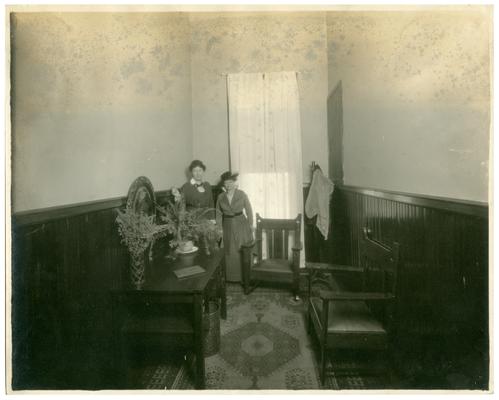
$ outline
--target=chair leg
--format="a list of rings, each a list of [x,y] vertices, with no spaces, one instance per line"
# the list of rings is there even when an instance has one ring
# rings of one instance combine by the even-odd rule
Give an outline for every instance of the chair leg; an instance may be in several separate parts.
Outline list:
[[[297,301],[299,300],[299,276],[295,276],[293,282],[293,292],[294,300]]]
[[[244,294],[246,295],[250,294],[258,287],[259,281],[252,281],[250,280],[247,285],[244,285]]]
[[[250,286],[251,282],[250,273],[247,266],[243,264],[242,277],[242,283],[245,296],[246,295],[248,295],[250,291]]]
[[[243,283],[244,293],[246,295],[248,295],[250,292],[250,285],[248,279],[245,279]]]

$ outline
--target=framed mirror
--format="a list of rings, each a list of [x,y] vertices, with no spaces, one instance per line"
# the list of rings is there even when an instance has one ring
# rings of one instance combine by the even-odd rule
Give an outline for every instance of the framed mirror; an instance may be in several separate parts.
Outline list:
[[[155,207],[155,197],[154,190],[152,184],[148,178],[144,176],[141,176],[134,180],[130,187],[128,192],[127,199],[126,207],[132,209],[138,213],[142,213],[146,215],[155,215],[156,212]]]

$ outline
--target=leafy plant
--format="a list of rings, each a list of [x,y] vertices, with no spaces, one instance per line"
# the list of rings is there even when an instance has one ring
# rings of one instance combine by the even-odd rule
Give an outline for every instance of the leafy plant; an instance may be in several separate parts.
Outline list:
[[[175,237],[170,242],[170,246],[175,248],[180,246],[187,241],[192,241],[205,240],[216,241],[220,239],[222,234],[220,227],[216,225],[213,221],[207,218],[208,213],[213,213],[214,209],[210,208],[197,209],[187,210],[185,206],[185,200],[178,190],[172,189],[174,201],[168,200],[165,207],[157,205],[156,208],[160,215],[160,219],[166,231]]]
[[[157,225],[154,221],[154,216],[151,216],[135,212],[132,208],[127,208],[123,211],[119,209],[116,221],[118,225],[118,231],[121,237],[121,242],[127,246],[130,254],[132,263],[131,268],[133,282],[140,286],[144,279],[144,263],[145,251],[149,249],[149,259],[152,259],[152,250],[155,240],[167,234],[166,229],[160,225]]]

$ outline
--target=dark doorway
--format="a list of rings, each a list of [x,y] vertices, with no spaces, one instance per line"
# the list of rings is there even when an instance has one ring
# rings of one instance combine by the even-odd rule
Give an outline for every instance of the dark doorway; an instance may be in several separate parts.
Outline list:
[[[328,131],[329,176],[335,184],[343,184],[343,118],[342,95],[342,83],[341,80],[330,94],[327,101]]]

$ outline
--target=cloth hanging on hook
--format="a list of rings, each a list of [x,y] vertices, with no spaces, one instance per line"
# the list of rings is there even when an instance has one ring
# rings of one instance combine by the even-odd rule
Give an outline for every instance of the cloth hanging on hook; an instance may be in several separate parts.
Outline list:
[[[334,184],[328,178],[323,175],[322,171],[318,165],[314,163],[314,168],[312,181],[305,205],[305,212],[308,218],[312,218],[317,215],[316,226],[324,237],[325,240],[327,240],[329,228],[329,203],[330,197],[334,190]]]

